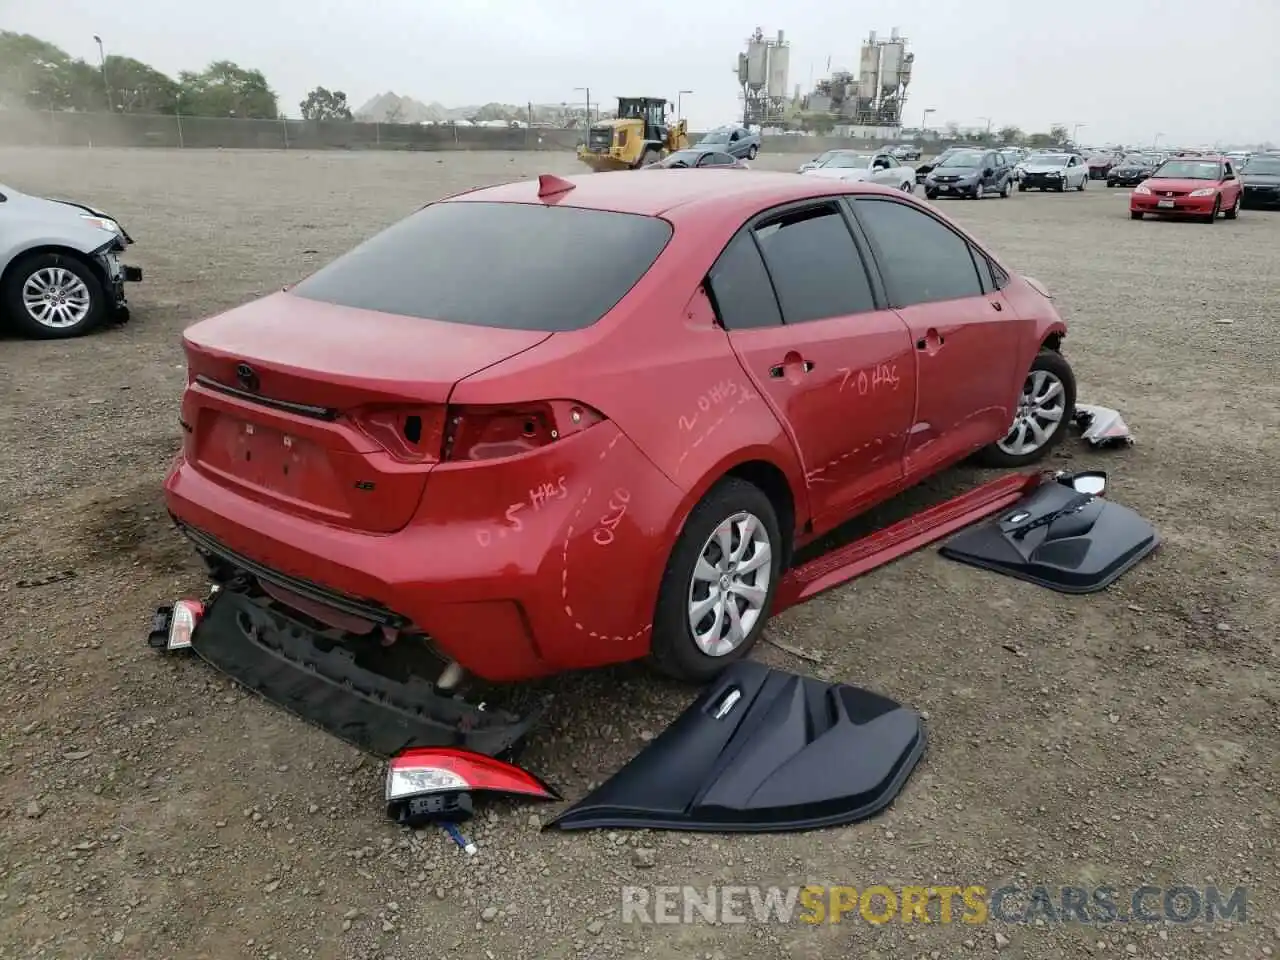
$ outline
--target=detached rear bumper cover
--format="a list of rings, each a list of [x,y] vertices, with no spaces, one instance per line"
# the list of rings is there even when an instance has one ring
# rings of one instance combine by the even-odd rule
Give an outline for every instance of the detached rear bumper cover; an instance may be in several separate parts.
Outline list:
[[[416,678],[402,683],[361,668],[347,649],[324,640],[308,626],[276,609],[269,609],[232,590],[221,590],[210,603],[190,642],[194,652],[218,670],[286,710],[361,749],[381,757],[389,757],[406,748],[418,746],[456,746],[494,757],[514,750],[541,715],[541,706],[522,717],[500,710],[487,710],[439,692],[430,683]]]

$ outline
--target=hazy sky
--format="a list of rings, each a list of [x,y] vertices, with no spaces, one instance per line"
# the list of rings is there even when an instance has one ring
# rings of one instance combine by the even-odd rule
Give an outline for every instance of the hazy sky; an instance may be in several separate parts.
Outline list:
[[[685,112],[695,130],[732,121],[737,115],[736,55],[757,25],[770,35],[782,28],[791,44],[791,86],[824,75],[826,64],[856,71],[859,44],[872,29],[884,38],[897,25],[917,56],[904,119],[916,126],[924,108],[936,108],[929,125],[986,126],[982,116],[1029,131],[1079,123],[1082,142],[1149,141],[1159,132],[1165,144],[1280,142],[1280,70],[1275,67],[1276,40],[1280,38],[1280,0],[1111,0],[1100,5],[1078,0],[985,0],[981,3],[901,0],[852,5],[812,0],[651,0],[611,3],[564,0],[368,0],[219,0],[201,4],[166,0],[0,0],[0,28],[33,33],[85,58],[97,59],[93,35],[101,35],[109,53],[133,56],[172,74],[223,57],[264,71],[291,116],[308,89],[318,84],[345,90],[354,108],[384,90],[456,107],[494,101],[507,103],[581,101],[575,87],[590,86],[593,101],[624,95],[668,96],[686,88]]]

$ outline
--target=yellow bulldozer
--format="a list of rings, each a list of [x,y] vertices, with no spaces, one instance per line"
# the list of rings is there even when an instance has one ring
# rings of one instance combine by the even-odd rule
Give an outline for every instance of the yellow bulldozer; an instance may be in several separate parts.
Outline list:
[[[586,141],[578,146],[578,158],[596,172],[639,168],[658,161],[671,152],[688,147],[687,122],[682,119],[668,123],[669,102],[664,99],[647,97],[619,97],[616,118],[588,126]]]

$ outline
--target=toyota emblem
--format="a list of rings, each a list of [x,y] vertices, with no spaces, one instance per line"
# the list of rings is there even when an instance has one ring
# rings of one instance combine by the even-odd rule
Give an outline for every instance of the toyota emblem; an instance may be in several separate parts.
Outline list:
[[[258,377],[254,370],[246,363],[239,363],[236,368],[236,376],[240,386],[246,390],[255,391],[259,388],[259,382]]]

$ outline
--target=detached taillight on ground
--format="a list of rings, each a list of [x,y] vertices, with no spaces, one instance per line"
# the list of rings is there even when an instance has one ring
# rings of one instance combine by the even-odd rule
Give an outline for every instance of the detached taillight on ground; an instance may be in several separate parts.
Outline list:
[[[490,793],[541,800],[559,800],[559,795],[539,778],[512,764],[463,749],[422,747],[406,749],[392,758],[388,764],[385,793],[388,816],[407,826],[421,826],[432,822],[455,823],[469,819],[473,813],[472,793]]]
[[[169,606],[159,607],[154,614],[148,642],[151,647],[168,651],[187,649],[191,647],[193,633],[204,613],[204,603],[193,600],[180,600]]]

